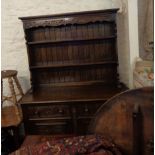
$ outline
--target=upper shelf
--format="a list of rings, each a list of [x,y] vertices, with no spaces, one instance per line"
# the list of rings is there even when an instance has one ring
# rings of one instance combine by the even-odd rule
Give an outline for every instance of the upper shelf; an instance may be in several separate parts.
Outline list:
[[[102,40],[115,39],[116,37],[116,35],[112,35],[114,36],[101,37],[93,38],[87,38],[75,39],[71,39],[65,40],[67,39],[63,40],[51,40],[39,41],[27,42],[28,45],[32,45],[45,44],[54,44],[61,43],[76,42],[91,41],[98,40]]]
[[[57,63],[53,64],[55,63],[43,64],[30,66],[30,69],[35,69],[50,68],[57,68],[72,67],[79,67],[84,66],[99,65],[111,64],[114,65],[112,64],[116,65],[118,64],[117,61],[101,61],[97,62],[74,62],[62,63],[64,62],[60,63]]]

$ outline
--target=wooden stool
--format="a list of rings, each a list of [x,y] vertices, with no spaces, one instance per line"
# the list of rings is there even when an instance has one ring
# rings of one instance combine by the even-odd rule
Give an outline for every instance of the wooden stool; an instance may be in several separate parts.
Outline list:
[[[3,103],[6,99],[7,100],[13,102],[15,104],[17,103],[17,99],[16,96],[19,95],[22,97],[24,95],[21,87],[19,82],[17,78],[17,71],[13,70],[3,70],[5,71],[1,71],[2,83],[3,86],[3,79],[8,79],[9,87],[10,87],[11,95],[10,97],[4,96],[2,98]],[[19,94],[16,94],[14,87],[13,81],[13,79],[15,83],[19,92]]]
[[[14,138],[16,147],[20,146],[19,145],[18,127],[22,121],[22,112],[18,101],[17,98],[18,94],[21,98],[24,95],[20,84],[17,78],[17,71],[13,70],[4,70],[6,71],[1,71],[2,91],[2,104],[5,101],[9,101],[13,103],[11,106],[8,106],[2,107],[1,116],[1,127],[10,130],[13,134]],[[5,79],[9,80],[8,81],[11,94],[11,96],[4,96],[3,93],[3,80]],[[15,89],[14,84],[16,84],[17,88],[19,92],[20,93],[16,93]],[[14,83],[13,81],[14,79]]]

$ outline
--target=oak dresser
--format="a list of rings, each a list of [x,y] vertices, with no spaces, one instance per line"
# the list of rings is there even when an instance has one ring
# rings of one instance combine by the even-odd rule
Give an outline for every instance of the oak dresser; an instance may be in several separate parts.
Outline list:
[[[89,123],[97,110],[106,100],[118,93],[126,89],[124,85],[119,80],[117,69],[118,65],[117,50],[117,34],[116,17],[118,9],[111,9],[107,10],[101,10],[62,14],[28,17],[21,17],[23,24],[27,49],[31,79],[31,90],[23,97],[21,106],[23,111],[25,131],[27,134],[86,134]]]

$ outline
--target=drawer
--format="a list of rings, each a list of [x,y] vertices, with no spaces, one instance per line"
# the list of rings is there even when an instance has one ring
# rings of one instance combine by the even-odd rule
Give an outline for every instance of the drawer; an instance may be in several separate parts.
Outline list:
[[[71,125],[72,125],[70,120],[54,120],[52,121],[30,121],[26,123],[25,124],[25,130],[27,134],[38,134],[42,135],[51,134],[68,134],[72,132],[72,128]]]
[[[71,116],[70,111],[70,110],[69,106],[65,105],[40,105],[34,106],[30,105],[32,106],[26,106],[24,110],[26,114],[26,117],[29,118],[44,118],[59,117],[69,117]]]
[[[90,104],[84,103],[82,104],[80,104],[76,106],[77,116],[77,117],[81,117],[85,116],[83,117],[89,116],[93,116],[101,105],[103,104],[101,103],[90,103],[92,104],[88,103]]]

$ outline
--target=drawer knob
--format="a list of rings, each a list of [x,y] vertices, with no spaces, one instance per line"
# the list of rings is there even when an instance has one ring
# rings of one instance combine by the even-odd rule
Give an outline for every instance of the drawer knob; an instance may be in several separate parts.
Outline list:
[[[63,110],[61,109],[59,109],[59,113],[63,113]]]
[[[85,112],[88,112],[88,108],[86,106],[85,108]]]
[[[48,112],[47,110],[46,114],[50,114],[49,110]]]
[[[37,111],[35,111],[35,113],[37,116],[39,112]]]

